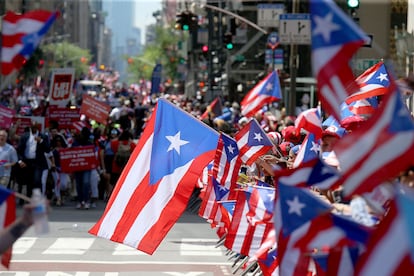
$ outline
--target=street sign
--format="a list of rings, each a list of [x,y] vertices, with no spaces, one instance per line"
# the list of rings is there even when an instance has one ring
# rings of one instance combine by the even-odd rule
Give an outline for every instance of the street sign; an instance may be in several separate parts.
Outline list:
[[[281,14],[279,20],[279,38],[281,44],[294,44],[311,45],[311,23],[309,14]]]
[[[267,40],[267,44],[271,49],[275,49],[279,44],[279,37],[277,32],[273,32],[271,33],[270,33]]]
[[[263,27],[278,27],[279,21],[279,16],[285,12],[285,5],[283,4],[259,4],[257,7],[257,25]]]

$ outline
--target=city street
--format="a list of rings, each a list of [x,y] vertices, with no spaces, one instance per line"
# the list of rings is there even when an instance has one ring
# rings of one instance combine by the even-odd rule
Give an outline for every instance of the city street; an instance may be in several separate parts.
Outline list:
[[[206,222],[194,214],[186,212],[179,221],[172,229],[155,253],[151,256],[129,247],[90,235],[87,231],[99,218],[104,209],[104,203],[100,201],[97,209],[85,210],[76,210],[74,202],[68,202],[64,207],[53,207],[50,216],[50,222],[51,230],[49,234],[36,237],[32,228],[16,242],[13,249],[13,255],[10,270],[0,271],[0,275],[34,276],[39,275],[76,275],[80,276],[95,275],[119,276],[126,275],[185,275],[189,276],[204,275],[231,275],[231,262],[225,254],[225,247],[215,247],[218,239],[215,233]]]

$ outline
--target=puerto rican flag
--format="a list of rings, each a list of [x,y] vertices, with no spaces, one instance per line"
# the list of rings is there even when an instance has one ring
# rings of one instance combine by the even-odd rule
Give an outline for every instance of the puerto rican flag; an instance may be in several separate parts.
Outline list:
[[[352,70],[349,65],[351,59],[358,49],[368,40],[368,36],[364,33],[354,21],[350,18],[331,0],[311,0],[310,3],[312,46],[312,66],[313,72],[317,80],[318,94],[324,111],[333,116],[339,121],[340,119],[340,105],[348,96],[358,90]]]
[[[304,254],[300,249],[295,246],[300,239],[305,236],[308,230],[309,226],[308,222],[323,214],[330,212],[332,207],[327,203],[317,198],[306,188],[300,188],[288,186],[283,184],[279,181],[277,188],[277,192],[274,216],[274,221],[276,232],[278,248],[279,270],[281,275],[307,275],[311,261],[309,254]]]
[[[283,183],[285,185],[295,187],[309,187],[313,186],[323,190],[330,189],[334,189],[338,186],[335,186],[340,179],[340,175],[338,171],[334,168],[328,165],[318,157],[301,164],[296,168],[292,169],[284,169],[276,173],[275,177],[279,183]]]
[[[240,158],[245,164],[250,165],[254,163],[258,158],[266,153],[272,149],[273,144],[266,134],[260,126],[256,119],[251,119],[242,129],[235,134],[235,138],[239,149]]]
[[[3,229],[5,228],[15,221],[16,217],[16,201],[14,193],[10,190],[0,185],[0,228]],[[9,268],[10,263],[12,256],[12,246],[6,252],[1,255],[1,262],[3,266]]]
[[[89,230],[91,234],[133,247],[148,254],[152,254],[184,211],[203,170],[214,158],[219,137],[217,132],[193,116],[185,112],[166,100],[159,99],[152,115],[140,139],[120,177],[111,196],[103,215],[95,225]]]
[[[410,240],[410,236],[407,224],[412,224],[412,214],[411,212],[409,222],[400,209],[402,206],[398,206],[396,201],[392,201],[389,209],[385,216],[379,224],[367,243],[367,249],[361,256],[356,264],[355,275],[377,275],[381,276],[392,275],[409,275],[414,269],[414,264],[411,252],[412,244]]]
[[[39,45],[41,40],[45,35],[56,19],[59,15],[59,13],[42,10],[36,10],[21,14],[17,14],[10,11],[3,16],[2,34],[1,66],[3,75],[8,75],[15,70],[19,70],[30,57],[35,50]]]
[[[262,109],[266,104],[274,102],[282,99],[280,83],[278,74],[276,71],[272,71],[251,90],[246,94],[241,103],[241,111],[243,116],[250,117],[254,117],[255,113]]]
[[[303,163],[319,158],[320,154],[320,139],[316,139],[314,134],[312,133],[308,133],[300,146],[300,148],[297,154],[293,164],[293,168],[297,168],[298,167]]]
[[[316,139],[320,139],[322,136],[322,122],[319,110],[318,108],[311,108],[300,113],[296,119],[295,121],[295,125],[296,129],[300,130],[303,129],[311,133],[315,136]]]
[[[412,157],[414,154],[414,121],[407,107],[402,101],[400,93],[396,90],[392,92],[387,93],[384,100],[375,114],[368,120],[364,123],[364,127],[356,130],[340,139],[334,147],[335,152],[339,161],[341,169],[341,175],[340,182],[343,186],[344,195],[348,197],[354,194],[361,194],[372,191],[375,187],[381,184],[385,181],[398,175],[399,172],[403,171],[412,164]]]
[[[237,180],[242,163],[239,157],[239,152],[236,141],[232,138],[221,132],[217,147],[211,177],[206,192],[199,210],[199,215],[204,218],[208,219],[211,223],[215,225],[220,223],[222,219],[222,213],[221,206],[216,201],[220,201],[236,199],[235,193],[236,193],[235,189],[237,184]]]
[[[272,230],[274,226],[272,223],[258,224],[254,225],[249,222],[247,215],[250,209],[249,208],[248,198],[245,192],[241,192],[237,194],[237,199],[230,227],[227,234],[224,244],[225,247],[246,256],[253,256],[258,250],[268,235],[268,232]]]
[[[369,68],[363,73],[355,80],[359,87],[359,91],[346,98],[346,103],[349,104],[356,101],[365,99],[386,94],[388,92],[390,84],[390,77],[385,64],[381,61]]]

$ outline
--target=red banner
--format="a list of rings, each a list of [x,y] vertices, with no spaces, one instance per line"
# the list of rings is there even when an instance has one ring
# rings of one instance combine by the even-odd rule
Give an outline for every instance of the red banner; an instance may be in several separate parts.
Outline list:
[[[88,95],[84,94],[82,99],[82,103],[80,111],[81,114],[83,114],[90,119],[94,120],[105,125],[106,125],[108,116],[109,116],[111,109],[111,107],[107,104],[96,99]]]
[[[16,111],[14,110],[0,105],[0,127],[4,128],[8,128],[7,129],[11,127],[13,118],[16,113]]]
[[[49,108],[49,115],[48,113],[49,122],[52,121],[56,121],[59,125],[59,129],[72,129],[73,127],[73,123],[79,121],[80,121],[80,112],[78,108],[76,109],[67,108],[63,107],[51,106]]]
[[[69,173],[79,171],[90,170],[96,168],[98,163],[94,147],[93,145],[89,146],[84,146],[76,147],[61,149],[59,150],[60,156],[61,166],[62,172]]]
[[[29,127],[29,129],[32,125],[32,121],[30,117],[13,117],[12,122],[14,123],[12,124],[16,126],[16,134],[20,136],[21,135],[24,133],[25,128]]]
[[[55,105],[63,107],[67,105],[71,97],[74,80],[75,71],[74,68],[56,68],[52,70],[52,74],[50,88],[50,94],[49,92],[50,97],[49,102],[51,106]]]

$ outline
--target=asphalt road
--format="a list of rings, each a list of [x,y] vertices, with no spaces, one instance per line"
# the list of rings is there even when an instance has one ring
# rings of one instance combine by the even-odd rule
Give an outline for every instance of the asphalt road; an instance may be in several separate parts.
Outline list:
[[[133,248],[91,235],[87,232],[98,220],[103,213],[105,205],[104,201],[99,201],[96,209],[80,210],[75,208],[75,202],[68,201],[61,207],[52,207],[49,215],[50,227],[50,233],[40,236],[34,234],[33,229],[29,229],[14,245],[12,262],[9,270],[0,271],[0,275],[8,275],[29,276],[46,275],[50,276],[57,275],[95,276],[100,275],[110,276],[139,275],[185,275],[189,276],[232,275],[232,262],[227,255],[225,248],[217,245],[218,237],[208,223],[192,212],[185,212],[166,237],[153,255],[148,255]],[[22,211],[18,208],[18,214]]]

